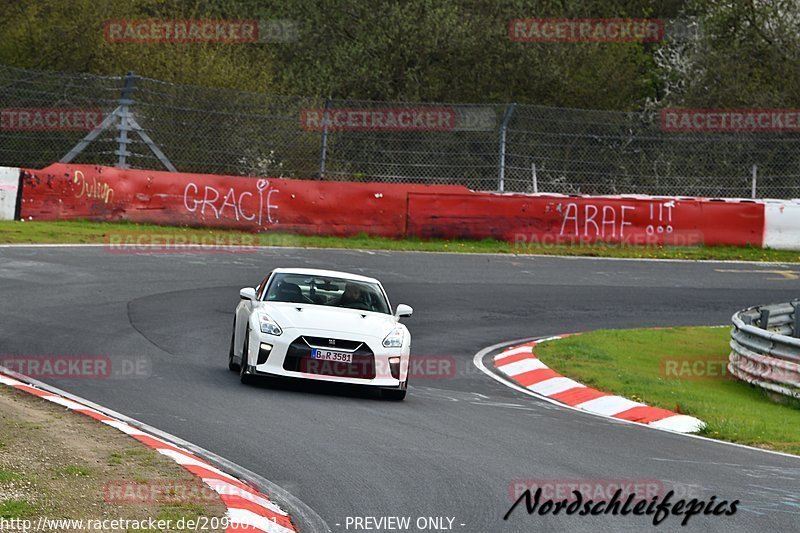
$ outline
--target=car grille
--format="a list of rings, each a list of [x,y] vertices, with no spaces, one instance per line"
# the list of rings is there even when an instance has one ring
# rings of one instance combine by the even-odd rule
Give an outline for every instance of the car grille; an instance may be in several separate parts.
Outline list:
[[[325,337],[318,337],[302,336],[301,339],[304,339],[307,344],[315,348],[326,349],[349,352],[357,350],[363,343],[361,341],[357,341],[338,339],[333,339]]]
[[[374,379],[376,375],[374,354],[367,344],[360,341],[333,339],[336,343],[330,344],[328,338],[308,337],[301,336],[294,340],[289,347],[283,365],[284,370],[312,374],[363,379]],[[312,359],[311,354],[312,346],[320,348],[347,352],[353,354],[352,363],[337,362]]]

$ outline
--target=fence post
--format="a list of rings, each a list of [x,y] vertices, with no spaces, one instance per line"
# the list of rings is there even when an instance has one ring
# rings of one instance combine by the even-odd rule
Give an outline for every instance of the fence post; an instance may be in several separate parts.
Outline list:
[[[764,330],[768,330],[769,324],[770,313],[770,309],[766,307],[760,308],[759,327]]]
[[[512,103],[506,109],[500,129],[499,163],[498,190],[500,192],[504,192],[505,184],[505,167],[506,145],[506,139],[507,127],[515,108],[516,104]]]
[[[753,163],[751,173],[751,198],[756,200],[757,195],[756,190],[757,192],[757,173],[758,169],[756,164]]]
[[[793,310],[793,319],[792,336],[796,338],[800,338],[800,302],[796,301],[792,301],[791,303]]]
[[[131,155],[127,148],[129,143],[128,134],[131,129],[129,121],[130,113],[129,106],[133,103],[132,96],[138,77],[130,70],[125,77],[122,91],[119,102],[119,121],[117,125],[118,135],[116,140],[118,143],[118,148],[115,153],[118,157],[116,168],[128,168],[127,160],[127,156]]]
[[[330,120],[330,116],[329,112],[331,104],[331,98],[330,96],[326,98],[324,109],[321,144],[320,151],[319,174],[318,179],[322,180],[325,176],[325,172],[327,153],[328,127]]]
[[[538,182],[536,168],[536,164],[532,162],[532,182],[533,192],[534,194],[538,194]]]

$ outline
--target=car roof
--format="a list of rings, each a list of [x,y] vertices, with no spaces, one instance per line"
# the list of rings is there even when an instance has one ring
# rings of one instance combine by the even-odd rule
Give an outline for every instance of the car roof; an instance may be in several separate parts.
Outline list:
[[[377,279],[350,273],[338,271],[318,269],[298,268],[276,268],[273,272],[278,273],[297,274],[307,276],[332,277],[352,280],[357,281],[376,283],[380,283]]]

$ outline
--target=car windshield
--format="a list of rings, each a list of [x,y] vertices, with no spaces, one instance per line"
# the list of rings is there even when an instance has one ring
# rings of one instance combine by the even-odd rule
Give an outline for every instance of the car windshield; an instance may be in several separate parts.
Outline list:
[[[389,306],[381,287],[376,283],[320,276],[314,276],[286,273],[277,273],[270,283],[265,300],[273,302],[286,302],[312,304],[390,314]]]

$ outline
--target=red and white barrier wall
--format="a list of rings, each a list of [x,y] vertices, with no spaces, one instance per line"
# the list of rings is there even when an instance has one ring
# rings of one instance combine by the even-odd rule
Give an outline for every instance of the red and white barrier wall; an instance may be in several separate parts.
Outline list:
[[[527,195],[474,192],[460,186],[369,183],[282,179],[271,179],[119,169],[99,166],[54,164],[42,170],[22,170],[19,216],[26,219],[45,220],[81,218],[97,220],[124,220],[162,224],[237,228],[260,232],[269,231],[342,236],[362,233],[389,237],[496,238],[524,246],[530,244],[582,243],[603,242],[650,245],[728,245],[800,249],[800,203],[789,201],[766,201],[636,196],[571,196],[552,194]]]

